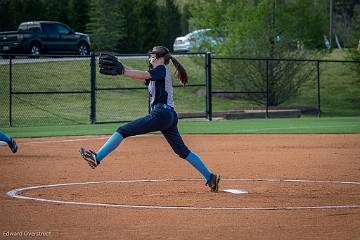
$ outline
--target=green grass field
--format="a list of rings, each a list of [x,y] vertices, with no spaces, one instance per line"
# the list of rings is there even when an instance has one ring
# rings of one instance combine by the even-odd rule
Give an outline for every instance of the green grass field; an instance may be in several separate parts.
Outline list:
[[[306,118],[288,119],[262,119],[240,120],[216,120],[212,121],[202,120],[180,120],[179,125],[179,129],[182,134],[271,134],[275,133],[282,134],[317,134],[342,133],[346,134],[353,133],[360,133],[360,117],[344,117],[340,118],[330,117],[319,118],[305,117]],[[14,137],[34,137],[57,136],[69,136],[96,135],[111,134],[122,124],[97,124],[93,125],[87,124],[82,125],[55,126],[27,127],[23,127],[1,128],[4,132]]]

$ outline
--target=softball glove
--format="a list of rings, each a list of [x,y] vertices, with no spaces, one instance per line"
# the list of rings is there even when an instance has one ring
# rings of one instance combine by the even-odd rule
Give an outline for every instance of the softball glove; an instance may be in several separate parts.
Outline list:
[[[99,72],[102,74],[106,75],[110,75],[114,76],[116,75],[120,75],[124,74],[124,67],[122,63],[113,55],[105,53],[102,53],[99,58]]]

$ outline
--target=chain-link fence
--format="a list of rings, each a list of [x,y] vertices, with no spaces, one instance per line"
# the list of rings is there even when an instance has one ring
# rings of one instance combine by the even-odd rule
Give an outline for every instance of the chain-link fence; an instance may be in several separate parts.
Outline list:
[[[211,119],[215,117],[276,117],[276,111],[284,111],[286,116],[291,110],[296,113],[334,116],[360,115],[360,79],[356,70],[360,63],[352,61],[283,59],[238,58],[214,56],[210,53],[195,53],[189,54],[175,55],[189,73],[189,84],[186,88],[174,80],[174,98],[176,109],[181,118],[199,117]],[[0,126],[22,126],[122,122],[126,122],[149,113],[149,107],[147,87],[141,82],[130,80],[123,76],[113,77],[99,74],[97,70],[97,59],[94,54],[90,56],[42,56],[38,58],[30,58],[24,55],[2,56],[9,58],[0,60]],[[147,70],[147,54],[117,56],[124,64],[136,69]],[[174,67],[170,64],[171,72],[174,72]]]
[[[212,82],[211,97],[213,114],[227,112],[224,117],[235,118],[262,117],[281,117],[306,115],[343,116],[360,115],[360,101],[360,77],[356,69],[360,67],[360,62],[352,61],[322,60],[288,59],[247,58],[229,57],[215,57],[211,59]]]
[[[212,90],[214,111],[239,111],[238,116],[240,112],[246,110],[245,118],[248,115],[257,115],[266,117],[277,116],[288,116],[292,110],[294,114],[307,113],[319,114],[321,110],[318,103],[319,82],[317,77],[318,67],[317,62],[304,60],[288,59],[265,59],[243,58],[214,57],[212,63],[214,73],[212,78],[213,86]],[[232,99],[231,104],[227,104],[229,99]]]
[[[126,122],[147,114],[149,110],[149,100],[147,88],[142,82],[130,80],[123,76],[112,77],[99,74],[97,70],[97,59],[95,55],[83,57],[73,56],[42,56],[38,58],[29,58],[25,55],[12,55],[8,56],[2,55],[7,58],[0,60],[0,126],[24,126],[45,125],[122,122]],[[190,117],[192,112],[201,112],[205,116],[205,96],[199,95],[199,88],[205,89],[205,81],[204,54],[190,54],[175,56],[187,70],[194,73],[189,76],[189,84],[185,89],[178,83],[174,81],[174,95],[177,111],[185,113],[185,117]],[[116,55],[126,65],[137,69],[148,70],[147,55]],[[193,64],[193,60],[202,64]],[[170,65],[171,73],[175,69]]]
[[[45,125],[64,124],[76,124],[88,122],[90,106],[90,63],[90,57],[78,57],[56,58],[51,57],[29,58],[25,58],[21,55],[14,59],[12,55],[9,59],[1,60],[0,70],[1,82],[1,114],[0,121],[2,126],[6,125],[15,126]]]
[[[149,97],[147,88],[142,81],[133,81],[123,76],[113,77],[96,73],[96,88],[95,92],[96,106],[96,123],[126,122],[142,116],[149,112]],[[182,87],[180,83],[176,81],[174,77],[174,100],[176,108],[180,116],[185,117],[192,117],[195,113],[205,116],[205,97],[198,93],[199,88],[206,89],[205,81],[204,54],[188,54],[175,56],[182,64],[187,71],[193,73],[189,77],[189,83],[186,88]],[[147,55],[116,55],[126,66],[146,71],[148,70]],[[173,74],[175,70],[172,64],[169,64],[170,70]],[[195,62],[200,64],[193,64]]]

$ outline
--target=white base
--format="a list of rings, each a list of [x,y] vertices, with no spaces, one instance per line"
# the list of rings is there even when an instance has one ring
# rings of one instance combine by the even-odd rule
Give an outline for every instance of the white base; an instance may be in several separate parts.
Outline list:
[[[248,191],[240,189],[225,189],[222,191],[234,194],[247,194],[248,192]]]

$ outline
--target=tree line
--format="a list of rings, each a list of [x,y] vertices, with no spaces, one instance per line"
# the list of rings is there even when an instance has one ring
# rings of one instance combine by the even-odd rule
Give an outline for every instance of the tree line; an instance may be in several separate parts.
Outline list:
[[[359,0],[247,0],[241,1],[195,0],[190,3],[191,15],[190,24],[202,28],[210,28],[214,30],[214,38],[218,39],[218,44],[212,47],[211,51],[223,56],[240,56],[273,59],[301,59],[320,58],[328,52],[323,49],[330,49],[336,45],[329,46],[329,42],[336,43],[341,49],[345,47],[354,50],[360,39],[360,28],[359,21],[360,7]],[[213,69],[213,79],[221,83],[221,87],[227,89],[251,92],[238,97],[263,105],[278,106],[299,93],[302,85],[313,78],[314,69],[311,63],[307,62],[301,63],[290,61],[267,60],[269,61],[215,61]],[[360,51],[350,51],[352,59],[359,55]],[[333,16],[333,24],[330,24],[330,8]],[[253,94],[254,91],[262,91],[262,94]],[[264,86],[268,86],[267,91]]]
[[[126,53],[145,52],[155,45],[163,45],[171,47],[176,37],[181,35],[187,33],[187,19],[183,18],[188,15],[181,12],[176,1],[170,0],[79,0],[0,0],[0,31],[6,31],[15,30],[21,22],[43,20],[63,22],[76,31],[90,34],[92,43],[92,49],[96,51],[101,51],[106,50],[117,51]]]
[[[238,0],[234,1],[224,0],[119,0],[0,0],[0,31],[15,30],[20,23],[25,21],[48,20],[64,22],[76,31],[87,33],[91,35],[94,50],[111,50],[123,52],[145,52],[154,45],[161,44],[171,48],[175,38],[197,28],[215,28],[222,30],[222,34],[232,39],[241,38],[244,33],[238,23],[241,18],[250,18],[259,19],[262,15],[255,15],[247,10],[255,6],[269,6],[269,8],[264,7],[264,11],[272,13],[276,22],[274,26],[282,29],[277,29],[279,37],[290,37],[294,39],[303,39],[307,46],[313,48],[324,48],[324,36],[329,37],[329,3],[333,2],[333,28],[334,36],[333,43],[339,43],[345,47],[351,47],[358,41],[357,30],[360,0],[285,0]],[[247,27],[252,28],[254,24]]]

